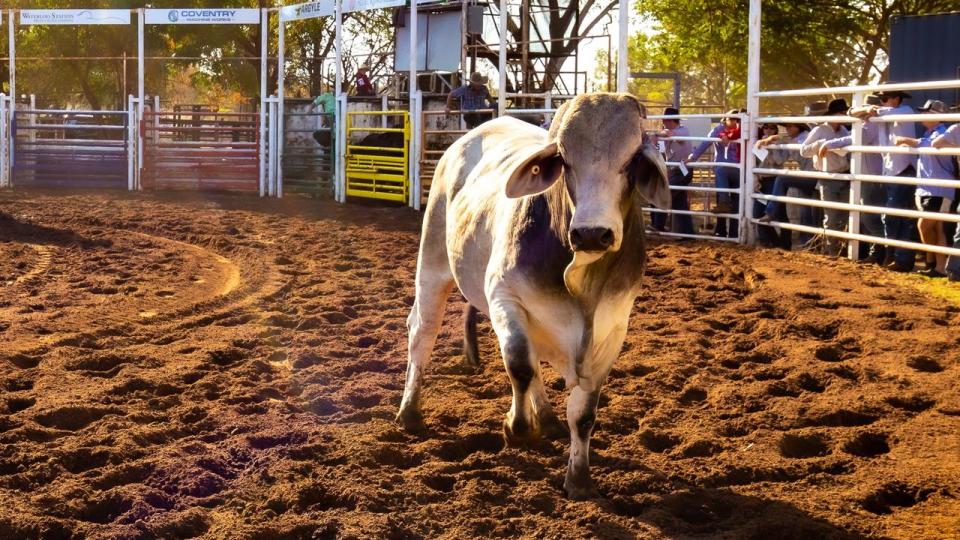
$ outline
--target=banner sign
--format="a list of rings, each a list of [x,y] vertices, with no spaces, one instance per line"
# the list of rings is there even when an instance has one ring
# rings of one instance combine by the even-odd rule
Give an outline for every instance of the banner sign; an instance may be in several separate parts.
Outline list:
[[[320,0],[280,8],[280,18],[283,22],[335,15],[335,0]],[[342,12],[347,13],[403,6],[407,4],[407,0],[342,0]]]
[[[331,0],[323,0],[303,3],[280,8],[280,20],[286,22],[334,15],[334,2]]]
[[[406,5],[406,0],[342,0],[342,12],[347,13],[377,9],[382,9],[402,6]]]
[[[26,9],[20,11],[20,24],[25,25],[111,25],[130,24],[130,11],[123,9]]]
[[[260,11],[255,8],[189,8],[185,9],[145,9],[145,24],[157,25],[162,24],[260,24]]]

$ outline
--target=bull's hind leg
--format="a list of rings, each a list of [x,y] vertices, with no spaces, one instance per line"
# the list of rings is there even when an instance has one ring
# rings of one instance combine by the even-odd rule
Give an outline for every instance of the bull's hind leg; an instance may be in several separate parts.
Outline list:
[[[567,425],[559,419],[550,402],[543,383],[541,374],[539,368],[531,386],[531,395],[534,411],[537,417],[542,435],[551,440],[567,438],[569,434]]]
[[[504,433],[507,443],[513,446],[521,446],[539,438],[540,434],[538,418],[532,412],[532,393],[539,380],[537,365],[527,332],[528,322],[526,312],[513,302],[492,301],[490,311],[491,322],[497,335],[504,362],[511,384],[513,396],[512,405],[504,423]]]
[[[432,200],[428,205],[418,261],[414,304],[407,320],[408,330],[408,363],[404,393],[396,419],[407,430],[417,430],[423,428],[423,419],[421,407],[421,392],[424,373],[428,365],[442,322],[445,304],[454,285],[454,279],[447,260],[444,232],[443,209]]]
[[[404,393],[396,420],[409,430],[418,430],[424,427],[421,406],[421,392],[424,373],[428,365],[442,322],[445,304],[454,284],[448,270],[444,275],[421,276],[422,272],[418,273],[415,301],[407,321],[409,335],[408,342],[408,363]]]

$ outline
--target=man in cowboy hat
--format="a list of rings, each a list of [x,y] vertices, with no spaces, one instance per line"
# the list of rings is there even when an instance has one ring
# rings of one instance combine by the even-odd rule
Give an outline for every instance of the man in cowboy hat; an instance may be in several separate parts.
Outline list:
[[[825,121],[813,128],[802,144],[800,151],[800,156],[813,159],[813,168],[820,172],[845,174],[849,172],[849,161],[847,157],[832,153],[828,153],[821,157],[819,150],[827,140],[849,135],[849,130],[840,122]],[[821,201],[845,203],[849,202],[849,184],[842,180],[818,179],[817,186]],[[829,102],[817,101],[808,106],[808,116],[814,117],[825,116],[845,116],[849,107],[845,99],[839,98]],[[841,210],[825,208],[823,224],[824,228],[832,230],[844,230],[848,217],[848,212]],[[843,243],[839,238],[826,236],[826,253],[832,256],[838,256]]]
[[[456,108],[463,112],[463,118],[469,130],[474,128],[492,117],[492,113],[482,112],[475,112],[482,109],[495,107],[495,102],[486,86],[488,79],[479,72],[475,72],[470,75],[469,83],[454,90],[448,95],[446,106],[448,112]]]
[[[860,204],[870,206],[883,207],[886,202],[886,185],[875,182],[862,182]],[[867,212],[860,215],[861,232],[880,238],[884,237],[882,214]],[[823,159],[828,153],[846,154],[844,148],[853,144],[853,134],[823,142],[817,154]],[[872,243],[870,244],[862,243],[861,247],[864,258],[860,262],[867,264],[883,264],[885,257],[886,247],[881,244]],[[883,159],[880,154],[872,153],[863,153],[860,174],[880,176],[883,171]],[[879,137],[879,123],[866,122],[862,126],[862,133],[861,144],[865,146],[877,146]],[[877,94],[871,94],[865,97],[865,104],[880,106],[881,102]]]
[[[809,178],[785,175],[776,176],[770,195],[779,197],[786,196],[790,189],[795,189],[803,198],[814,198],[816,181]],[[762,148],[771,144],[802,144],[809,135],[809,130],[806,124],[800,123],[785,123],[786,133],[771,135],[758,140],[757,147]],[[800,155],[799,151],[793,150],[776,149],[771,151],[781,163],[796,162],[800,171],[813,171],[813,160]],[[784,203],[777,201],[768,201],[765,206],[765,214],[757,220],[761,223],[768,223],[775,220],[786,221],[786,212]],[[816,226],[818,214],[817,209],[807,206],[800,206],[800,224],[808,226]],[[781,235],[784,249],[789,249],[792,244],[792,233],[786,229],[781,229]],[[799,233],[800,242],[806,242],[812,237],[806,233]],[[806,106],[805,111],[809,112],[810,107]]]
[[[666,162],[679,162],[686,158],[690,153],[692,145],[688,140],[663,140],[664,156]],[[680,124],[680,119],[662,119],[663,130],[656,134],[654,142],[659,138],[686,137],[690,136],[688,129]],[[694,234],[692,216],[685,214],[673,214],[671,220],[671,232],[683,234]],[[668,181],[671,186],[687,186],[691,183],[693,172],[688,169],[685,175],[677,166],[668,166]],[[670,207],[674,210],[689,211],[688,192],[680,190],[671,190],[672,203]],[[666,231],[667,213],[653,212],[651,218],[651,223],[654,228],[660,231]],[[663,110],[663,116],[676,116],[680,114],[678,108],[668,107]]]
[[[848,112],[852,116],[865,119],[890,115],[913,114],[914,110],[903,102],[911,96],[907,93],[897,90],[885,90],[877,93],[882,105],[867,105],[853,108]],[[914,219],[886,214],[883,218],[885,237],[890,240],[911,241],[919,240]],[[883,153],[883,176],[917,177],[913,156],[906,154]],[[899,136],[908,137],[915,137],[916,133],[915,123],[911,121],[880,122],[878,142],[884,146],[895,146],[895,138]],[[885,207],[912,210],[914,206],[914,186],[907,184],[886,184],[887,196]],[[903,248],[888,248],[885,263],[886,268],[900,272],[909,272],[913,270],[915,259],[915,251]]]
[[[919,211],[941,213],[945,214],[950,212],[955,192],[954,188],[928,184],[916,185],[915,194],[916,207]],[[946,155],[920,154],[916,159],[919,179],[951,180],[957,177],[957,166],[952,156]],[[922,137],[918,138],[897,136],[894,142],[898,145],[916,148],[930,148],[933,140],[945,134],[947,128],[943,122],[935,119],[920,121],[926,129]],[[926,245],[947,246],[947,233],[942,220],[927,218],[920,218],[918,224],[921,239]],[[946,277],[946,255],[927,253],[927,269],[921,273],[929,277]],[[947,114],[947,106],[940,100],[927,100],[924,106],[918,108],[918,112],[934,115]]]
[[[355,78],[355,87],[357,96],[376,96],[376,90],[369,77],[368,72],[371,68],[371,64],[368,58],[358,69]]]

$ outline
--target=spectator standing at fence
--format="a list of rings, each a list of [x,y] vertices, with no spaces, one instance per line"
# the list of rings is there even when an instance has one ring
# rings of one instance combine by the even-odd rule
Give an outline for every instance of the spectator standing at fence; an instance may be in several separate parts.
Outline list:
[[[848,112],[852,116],[866,119],[891,115],[914,114],[913,108],[903,102],[911,97],[907,92],[894,90],[877,92],[882,106],[868,105],[853,108]],[[890,240],[916,241],[917,235],[915,219],[885,214],[883,218],[885,237]],[[916,177],[915,158],[908,154],[883,153],[883,176]],[[880,122],[878,142],[884,146],[895,146],[895,136],[916,137],[915,123],[911,121]],[[913,209],[915,205],[914,198],[915,186],[906,184],[886,184],[887,196],[885,207],[900,209]],[[915,254],[913,250],[902,248],[891,248],[886,250],[885,267],[898,272],[912,272],[915,262]]]
[[[960,147],[960,124],[954,124],[943,134],[933,139],[931,146],[935,148],[949,148]],[[960,281],[960,257],[952,255],[947,257],[947,261],[945,267],[947,276],[950,281]],[[953,249],[960,249],[960,223],[956,228],[956,232],[953,238]],[[960,107],[954,107],[953,109],[957,111]]]
[[[355,78],[355,88],[357,96],[362,96],[369,97],[377,95],[376,89],[370,79],[368,73],[371,67],[369,60],[366,60],[358,69]]]
[[[664,158],[668,162],[680,162],[690,154],[692,144],[687,140],[670,140],[666,138],[690,136],[688,129],[681,125],[679,119],[662,119],[663,130],[657,134],[657,141],[663,143]],[[694,234],[692,217],[688,214],[672,214],[670,232],[682,234]],[[668,166],[668,181],[671,186],[689,186],[692,180],[692,170],[687,170],[685,174],[678,166]],[[689,211],[689,205],[688,192],[681,190],[671,190],[672,210]],[[651,223],[654,228],[660,231],[666,231],[667,214],[662,212],[653,212]],[[668,107],[662,112],[666,116],[679,116],[679,109]],[[668,140],[659,140],[663,138]]]
[[[489,112],[477,112],[486,108],[493,108],[496,103],[486,86],[488,79],[477,71],[470,75],[469,83],[454,90],[448,95],[446,106],[448,112],[457,107],[462,113],[468,129],[472,129],[493,117]]]
[[[849,172],[849,161],[847,157],[828,152],[822,155],[818,152],[827,140],[848,136],[850,131],[841,123],[827,121],[820,124],[812,129],[802,144],[799,152],[802,157],[812,159],[813,168],[820,172],[845,174]],[[849,183],[844,180],[819,179],[816,184],[821,200],[826,202],[849,203]],[[816,102],[810,105],[808,116],[845,116],[849,108],[845,99],[840,98],[828,102]],[[839,231],[845,230],[848,218],[848,211],[825,207],[823,225],[825,229]],[[828,235],[825,239],[826,253],[831,256],[839,256],[844,241]]]
[[[719,124],[710,131],[707,137],[721,139],[717,141],[704,141],[693,150],[684,163],[698,160],[708,147],[713,146],[715,154],[714,161],[718,163],[735,164],[740,165],[740,119],[736,115],[743,112],[737,108],[729,111]],[[721,165],[715,168],[715,187],[720,188],[739,188],[740,182],[740,171],[738,167],[726,166]],[[714,236],[736,238],[739,234],[738,220],[723,218],[718,218]],[[717,193],[717,204],[713,211],[717,213],[733,213],[738,208],[739,198],[729,193]]]
[[[758,226],[758,242],[767,247],[778,247],[789,251],[791,249],[792,235],[790,231],[785,229],[779,230],[770,226]],[[756,167],[778,169],[784,165],[786,153],[777,151],[768,151],[764,159],[759,161]],[[773,175],[758,175],[755,187],[756,191],[766,195],[772,195],[777,176]],[[758,141],[779,136],[779,124],[767,123],[760,127],[757,139]],[[759,218],[766,214],[766,204],[758,199],[754,201],[753,216]],[[779,213],[775,218],[779,221],[787,221],[786,209],[781,205]]]
[[[883,207],[886,203],[886,185],[878,182],[861,182],[860,204],[877,207]],[[865,212],[860,216],[861,232],[880,238],[884,237],[882,214]],[[862,160],[861,174],[879,176],[883,174],[883,159],[879,153],[863,153]],[[883,264],[885,257],[886,249],[885,245],[874,243],[868,244],[862,242],[861,246],[865,246],[864,258],[859,261],[866,264]],[[842,149],[853,144],[853,134],[830,140],[821,145],[818,153],[822,159],[828,152],[845,153]],[[867,122],[862,124],[862,133],[861,144],[865,146],[877,146],[879,138],[879,123]],[[865,104],[879,106],[881,102],[877,95],[873,94],[866,96]]]
[[[786,175],[776,176],[772,191],[773,196],[782,197],[786,195],[791,188],[799,191],[803,198],[814,198],[816,181],[808,178]],[[787,133],[768,136],[758,141],[757,146],[762,149],[772,144],[803,144],[810,132],[805,124],[795,123],[784,124]],[[791,161],[796,162],[800,171],[813,171],[812,159],[802,157],[798,150],[773,149],[771,153],[776,154],[781,164]],[[783,222],[788,220],[785,204],[778,201],[767,201],[765,214],[757,222],[766,223],[776,220]],[[807,206],[801,206],[800,211],[801,225],[815,226],[815,221],[813,209]],[[791,249],[792,245],[792,233],[787,230],[781,230],[782,248]],[[805,243],[811,236],[806,233],[801,233],[800,237]]]
[[[915,188],[915,202],[918,210],[928,212],[949,213],[956,189],[922,184]],[[954,179],[957,175],[957,168],[953,156],[921,154],[917,160],[917,177],[923,179]],[[916,148],[930,148],[933,140],[945,134],[947,129],[942,122],[935,120],[921,122],[926,129],[921,138],[897,136],[894,141],[898,145]],[[941,246],[946,246],[947,237],[943,221],[921,217],[918,223],[920,238],[925,244]],[[929,277],[946,277],[946,255],[934,254],[935,262],[932,267],[928,261],[928,268],[921,273]],[[938,100],[928,100],[918,111],[929,114],[945,114],[947,109],[944,103]]]

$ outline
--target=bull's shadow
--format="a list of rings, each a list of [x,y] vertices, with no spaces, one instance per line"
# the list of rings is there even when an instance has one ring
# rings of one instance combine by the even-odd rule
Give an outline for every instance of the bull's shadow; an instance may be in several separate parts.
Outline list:
[[[55,228],[19,220],[5,213],[0,212],[0,243],[9,242],[19,242],[63,247],[70,246],[85,248],[97,247],[110,242],[106,240],[89,238],[67,229]]]
[[[716,489],[689,488],[670,492],[664,495],[642,494],[631,497],[619,496],[604,498],[600,505],[606,512],[635,519],[657,529],[669,538],[721,538],[751,540],[801,540],[816,539],[839,540],[860,540],[886,538],[878,536],[866,536],[858,532],[846,530],[804,511],[789,503],[751,495],[743,495],[724,488]],[[599,538],[636,538],[636,532],[628,530],[612,521],[600,518],[593,526]]]

